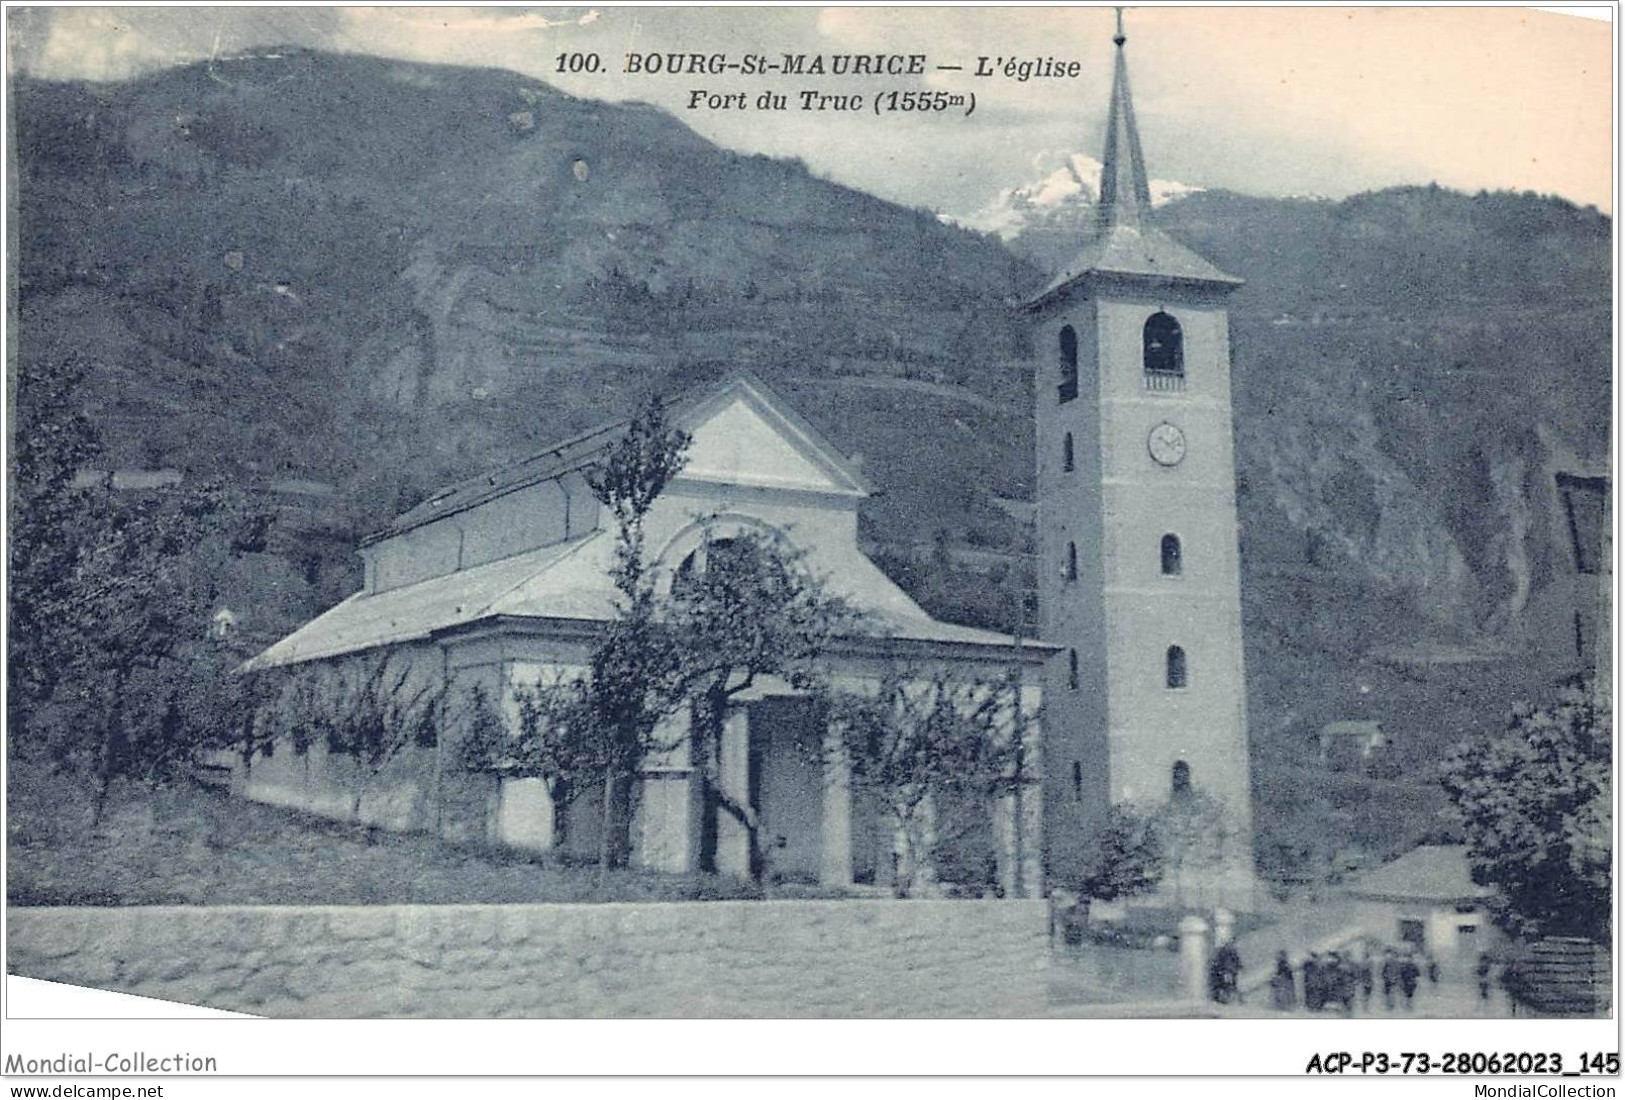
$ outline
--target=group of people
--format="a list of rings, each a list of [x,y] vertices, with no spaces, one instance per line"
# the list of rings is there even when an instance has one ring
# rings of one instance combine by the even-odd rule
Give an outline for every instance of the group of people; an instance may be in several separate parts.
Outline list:
[[[1272,1007],[1278,1011],[1290,1011],[1298,1007],[1300,992],[1303,1008],[1316,1012],[1332,1008],[1352,1016],[1357,998],[1363,1012],[1369,1012],[1373,996],[1380,983],[1384,1009],[1391,1011],[1400,1003],[1407,1012],[1411,1009],[1424,972],[1432,985],[1439,981],[1438,965],[1431,956],[1420,955],[1412,948],[1401,950],[1385,946],[1378,964],[1373,952],[1313,952],[1301,963],[1301,983],[1285,951],[1279,951],[1270,984]]]

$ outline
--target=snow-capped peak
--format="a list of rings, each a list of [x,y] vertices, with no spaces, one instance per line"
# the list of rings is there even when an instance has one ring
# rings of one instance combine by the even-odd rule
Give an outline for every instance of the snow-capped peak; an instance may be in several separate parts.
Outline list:
[[[1032,227],[1073,221],[1090,213],[1097,202],[1103,162],[1087,154],[1044,151],[1034,157],[1032,164],[1035,177],[1028,183],[1001,190],[995,199],[975,213],[957,220],[965,226],[984,232],[992,232],[1007,240]],[[1152,179],[1149,183],[1153,207],[1204,189],[1176,181]]]

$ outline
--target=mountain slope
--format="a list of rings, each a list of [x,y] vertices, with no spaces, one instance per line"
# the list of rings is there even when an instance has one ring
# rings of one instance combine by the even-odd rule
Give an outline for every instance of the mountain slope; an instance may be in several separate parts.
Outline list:
[[[281,51],[277,57],[189,67],[125,85],[20,85],[18,95],[24,333],[46,355],[63,339],[94,348],[117,383],[106,388],[102,413],[123,462],[366,480],[378,448],[401,452],[413,492],[511,456],[624,408],[638,384],[748,365],[776,378],[905,371],[907,360],[945,359],[953,341],[985,360],[984,326],[1007,343],[1007,323],[976,324],[962,304],[994,312],[1020,266],[986,242],[777,162],[722,153],[658,111],[578,101],[515,75]],[[231,390],[230,410],[209,403],[220,388]],[[180,415],[163,435],[151,430],[157,417]],[[278,430],[241,438],[248,421]]]

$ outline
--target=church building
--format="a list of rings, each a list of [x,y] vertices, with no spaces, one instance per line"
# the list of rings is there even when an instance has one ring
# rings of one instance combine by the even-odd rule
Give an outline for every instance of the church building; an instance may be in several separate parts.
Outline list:
[[[672,404],[673,421],[693,436],[686,462],[646,521],[647,549],[666,584],[705,555],[705,546],[743,531],[763,532],[793,547],[834,596],[867,613],[875,629],[841,639],[823,659],[834,687],[871,695],[901,661],[919,678],[983,684],[1017,669],[1029,736],[1028,785],[1014,784],[985,808],[989,882],[1011,897],[1073,884],[1089,860],[1092,836],[1110,807],[1216,806],[1231,846],[1203,869],[1222,889],[1203,896],[1245,906],[1251,900],[1250,803],[1227,299],[1242,284],[1155,227],[1119,21],[1095,236],[1079,257],[1023,306],[1034,349],[1039,641],[934,621],[858,550],[858,506],[872,491],[861,472],[760,380],[744,374]],[[250,661],[250,669],[304,666],[336,670],[382,653],[407,664],[416,683],[482,688],[514,718],[516,688],[582,674],[601,626],[615,615],[614,534],[585,478],[620,432],[615,424],[434,495],[363,545],[364,589]],[[718,870],[834,887],[897,882],[899,851],[875,807],[854,795],[848,770],[830,753],[827,715],[787,683],[760,683],[726,723],[722,782],[754,809],[771,844],[767,869],[747,850],[744,830],[707,812],[688,743],[647,761],[638,776],[633,861],[652,870]],[[586,855],[596,850],[591,815],[561,815],[540,779],[507,779],[482,786],[457,773],[445,742],[411,747],[388,779],[358,794],[352,766],[315,744],[286,745],[238,770],[246,796],[385,825]]]
[[[1072,877],[1085,856],[1088,833],[1108,807],[1121,803],[1148,810],[1199,792],[1221,804],[1229,821],[1233,858],[1222,874],[1238,904],[1247,901],[1251,886],[1249,770],[1226,298],[1242,284],[1153,226],[1147,172],[1131,98],[1120,13],[1095,236],[1079,257],[1025,304],[1035,362],[1040,636],[1058,648],[1045,673],[1050,872],[1058,882]]]
[[[602,626],[617,614],[612,578],[616,533],[585,477],[626,426],[616,423],[557,445],[515,465],[441,490],[363,544],[364,588],[256,657],[246,670],[315,669],[343,680],[366,662],[387,658],[407,676],[406,692],[449,685],[457,699],[476,683],[516,721],[515,689],[582,675]],[[784,542],[833,597],[865,615],[861,630],[835,640],[821,659],[832,689],[871,696],[898,670],[927,689],[940,682],[987,686],[1017,673],[1028,781],[966,812],[976,818],[971,884],[1016,897],[1042,892],[1041,674],[1049,646],[932,619],[859,550],[858,507],[872,491],[860,470],[758,378],[743,374],[671,403],[668,417],[692,438],[684,463],[644,521],[646,551],[660,585],[702,564],[706,549],[748,530]],[[675,748],[645,762],[638,776],[632,839],[634,865],[665,871],[715,870],[787,883],[893,886],[900,852],[886,813],[852,784],[838,752],[826,752],[827,714],[789,683],[763,677],[742,697],[724,727],[721,782],[732,798],[752,806],[766,850],[753,860],[745,830],[726,814],[706,813],[690,743],[674,728]],[[248,798],[375,824],[591,858],[597,851],[599,821],[588,796],[561,815],[541,779],[470,775],[458,769],[454,737],[408,747],[376,782],[361,780],[354,764],[313,737],[276,745],[270,756],[237,763],[236,788]]]

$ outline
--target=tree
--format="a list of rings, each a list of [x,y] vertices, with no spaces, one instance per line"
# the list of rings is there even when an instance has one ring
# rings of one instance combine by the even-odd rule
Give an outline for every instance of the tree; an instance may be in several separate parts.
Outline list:
[[[1264,758],[1254,772],[1255,842],[1259,874],[1282,892],[1300,883],[1317,890],[1331,878],[1338,858],[1338,837],[1349,837],[1349,828],[1327,827],[1338,823],[1340,815],[1317,777],[1278,756]],[[1343,824],[1348,827],[1347,814],[1342,812]]]
[[[74,573],[88,517],[93,515],[90,490],[75,485],[75,476],[101,454],[101,445],[83,409],[79,389],[89,368],[77,360],[61,363],[21,355],[16,361],[17,380],[12,402],[12,472],[9,515],[9,561],[8,716],[14,733],[27,728],[28,721],[51,696],[65,668],[59,654],[70,645],[62,636],[63,612],[74,600]]]
[[[701,547],[674,578],[668,613],[675,680],[691,707],[690,741],[701,784],[702,804],[708,817],[719,810],[734,818],[747,832],[752,877],[760,874],[764,855],[756,811],[739,791],[728,790],[721,777],[724,727],[739,697],[770,676],[797,690],[819,690],[816,662],[837,632],[858,622],[860,618],[824,592],[821,582],[808,571],[801,555],[770,534],[744,530],[724,540],[707,535]]]
[[[1154,816],[1142,813],[1131,806],[1120,804],[1110,807],[1092,838],[1083,873],[1076,886],[1082,897],[1103,901],[1112,901],[1153,891],[1162,881],[1164,866],[1163,845]]]
[[[1248,854],[1241,850],[1240,837],[1227,807],[1221,798],[1201,789],[1187,788],[1175,792],[1156,814],[1155,829],[1163,854],[1164,880],[1172,885],[1174,903],[1179,906],[1189,900],[1201,900],[1208,886],[1221,880],[1228,870]],[[1187,898],[1188,891],[1195,891],[1195,899]]]
[[[574,762],[597,759],[603,783],[600,870],[624,865],[630,853],[633,781],[639,762],[658,745],[655,731],[683,699],[680,661],[669,630],[661,623],[653,574],[645,557],[644,524],[654,503],[685,462],[690,436],[668,424],[663,401],[651,396],[603,461],[586,472],[590,488],[615,520],[616,538],[611,577],[618,594],[617,613],[592,653],[585,702],[587,720],[570,725],[575,744],[564,754]]]
[[[949,796],[960,796],[956,801],[979,808],[984,821],[991,821],[994,800],[1018,791],[1033,780],[1024,770],[1023,743],[1027,726],[1016,679],[955,681],[940,673],[929,677],[900,666],[891,666],[873,694],[832,692],[830,709],[837,742],[831,747],[848,769],[854,790],[869,792],[884,809],[901,848],[896,889],[901,897],[931,889],[943,830],[936,810]],[[963,827],[963,823],[949,823],[948,828]]]
[[[106,490],[96,500],[98,521],[87,522],[46,650],[58,664],[51,700],[66,709],[69,720],[58,725],[52,754],[64,765],[90,770],[94,783],[93,819],[99,823],[113,781],[122,778],[152,781],[171,774],[203,746],[206,734],[200,724],[175,720],[173,700],[195,676],[193,648],[205,637],[213,589],[198,548],[220,532],[240,506],[222,487],[118,497]]]
[[[521,686],[512,693],[518,715],[517,729],[513,729],[493,705],[483,684],[470,687],[464,712],[463,736],[458,745],[458,762],[464,770],[514,779],[534,778],[544,781],[552,806],[555,843],[564,833],[568,805],[579,788],[603,777],[613,754],[610,732],[594,719],[590,684],[579,677],[542,684]]]
[[[235,752],[245,769],[251,767],[255,757],[272,755],[279,732],[275,717],[275,703],[283,681],[276,673],[265,671],[248,674],[239,671],[246,654],[224,642],[216,642],[196,651],[190,662],[192,672],[182,696],[188,710],[203,733],[199,740],[207,747]]]
[[[521,777],[530,774],[521,762],[506,721],[491,701],[490,694],[483,684],[475,683],[468,688],[462,715],[462,729],[453,758],[454,764],[466,772]]]
[[[409,746],[435,747],[445,725],[448,686],[427,681],[414,688],[410,663],[396,665],[391,654],[361,659],[349,669],[316,668],[302,673],[294,692],[295,705],[289,719],[308,728],[308,735],[323,741],[330,755],[348,757],[352,763],[350,819],[359,823],[363,801],[380,773]]]
[[[102,452],[79,391],[88,372],[84,363],[20,359],[13,426],[14,458],[10,540],[9,719],[28,736],[16,744],[28,751],[43,750],[60,768],[90,772],[94,786],[93,821],[99,824],[113,783],[121,779],[157,781],[182,769],[213,735],[197,685],[213,587],[209,555],[229,551],[232,530],[247,515],[241,496],[218,484],[143,492],[115,492],[108,483],[86,483],[79,476]]]
[[[1610,943],[1610,907],[1612,894],[1611,799],[1612,709],[1590,683],[1574,682],[1562,687],[1554,704],[1538,707],[1526,701],[1515,706],[1504,732],[1460,745],[1443,766],[1441,779],[1465,830],[1475,881],[1498,888],[1498,922],[1518,936],[1584,936],[1600,943]]]

